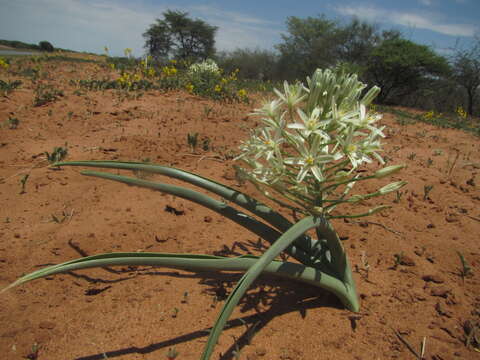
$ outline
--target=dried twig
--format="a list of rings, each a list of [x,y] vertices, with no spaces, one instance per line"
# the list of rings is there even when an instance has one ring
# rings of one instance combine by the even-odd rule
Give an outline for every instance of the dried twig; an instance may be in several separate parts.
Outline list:
[[[369,221],[362,221],[350,220],[350,222],[358,224],[363,223],[371,224],[372,225],[376,225],[381,227],[388,231],[393,233],[403,238],[404,238],[404,234],[403,233],[390,228],[380,223]]]
[[[418,360],[422,360],[423,358],[423,353],[422,355],[418,354],[408,342],[403,338],[399,332],[392,327],[391,328],[397,337],[410,351]],[[424,351],[424,347],[425,339],[424,337],[424,341],[422,344],[422,350],[421,348],[422,354]]]

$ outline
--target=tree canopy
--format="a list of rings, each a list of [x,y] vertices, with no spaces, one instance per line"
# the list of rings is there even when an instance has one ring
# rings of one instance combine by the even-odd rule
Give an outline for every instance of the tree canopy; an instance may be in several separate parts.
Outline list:
[[[420,89],[425,82],[427,80],[445,75],[449,73],[449,67],[446,59],[438,55],[427,46],[417,44],[411,41],[401,38],[395,37],[382,41],[379,45],[373,49],[369,58],[369,64],[367,70],[367,75],[370,81],[379,86],[382,90],[378,100],[381,102],[391,102],[392,98],[401,99],[402,97]]]
[[[49,52],[53,52],[55,50],[53,45],[50,42],[46,41],[41,41],[40,40],[39,45],[40,50]]]
[[[143,35],[146,41],[145,46],[149,54],[158,59],[166,59],[171,58],[179,60],[204,60],[214,55],[215,51],[215,34],[218,28],[208,24],[202,20],[189,18],[188,13],[169,10],[163,13],[163,19],[156,19],[155,23],[151,25]]]

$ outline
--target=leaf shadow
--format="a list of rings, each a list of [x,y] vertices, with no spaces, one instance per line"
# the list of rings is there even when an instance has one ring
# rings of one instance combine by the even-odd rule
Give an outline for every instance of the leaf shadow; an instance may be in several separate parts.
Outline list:
[[[242,313],[255,310],[254,314],[236,318],[227,322],[225,329],[240,327],[246,327],[241,336],[235,339],[235,341],[226,352],[220,355],[220,360],[234,359],[234,351],[242,349],[251,342],[252,338],[272,320],[276,317],[298,311],[303,319],[307,318],[307,310],[323,307],[343,308],[341,304],[333,295],[314,286],[294,283],[288,280],[274,278],[262,275],[242,298],[239,305]],[[80,357],[74,360],[102,360],[106,358],[113,358],[133,354],[147,354],[205,337],[209,336],[209,329],[203,329],[190,332],[180,336],[141,347],[133,346]],[[177,272],[156,272],[148,271],[141,273],[137,276],[150,276],[155,275],[160,276],[169,275],[175,277],[200,278],[199,284],[209,285],[205,292],[215,296],[223,289],[232,287],[241,276],[239,273],[197,272],[186,274],[181,274]]]

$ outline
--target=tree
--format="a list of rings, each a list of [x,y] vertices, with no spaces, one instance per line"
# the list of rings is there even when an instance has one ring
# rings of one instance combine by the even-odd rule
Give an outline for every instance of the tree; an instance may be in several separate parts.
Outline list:
[[[471,49],[465,50],[458,49],[452,59],[452,77],[455,82],[463,88],[464,88],[467,93],[467,111],[469,115],[473,115],[475,98],[480,85],[480,37],[476,37],[476,42]]]
[[[276,45],[281,55],[279,65],[282,73],[288,78],[303,78],[311,73],[317,68],[325,68],[334,65],[337,56],[336,51],[339,34],[337,22],[328,19],[323,15],[317,18],[311,17],[303,19],[293,16],[287,18],[287,30],[289,35],[282,34],[283,43]]]
[[[372,51],[370,56],[366,74],[369,81],[379,86],[382,90],[378,99],[379,101],[384,103],[388,102],[392,103],[402,99],[403,97],[420,89],[429,80],[443,76],[448,74],[449,70],[448,64],[445,58],[434,53],[429,47],[417,44],[411,41],[394,36],[383,41],[376,47]]]
[[[359,66],[364,66],[368,63],[368,58],[373,49],[380,41],[380,36],[375,26],[361,21],[354,17],[351,22],[342,28],[340,32],[338,47],[338,55],[342,62],[356,64]]]
[[[217,64],[228,73],[230,73],[236,69],[240,70],[239,75],[243,78],[261,80],[273,80],[277,74],[277,56],[273,51],[257,49],[251,50],[253,49],[244,48],[246,49],[237,49],[231,52],[222,52],[216,55]]]
[[[54,47],[53,46],[50,42],[46,41],[40,41],[39,43],[39,47],[41,51],[53,52],[54,51]]]
[[[361,72],[368,62],[369,54],[382,38],[376,27],[353,17],[350,23],[342,24],[337,21],[328,19],[323,15],[316,18],[310,16],[305,19],[294,17],[287,18],[288,35],[282,35],[283,43],[276,46],[280,53],[280,66],[285,74],[290,74],[289,78],[302,78],[311,73],[317,68],[328,68],[335,67],[340,63],[349,65],[350,68]]]
[[[163,13],[163,19],[156,19],[155,23],[151,25],[143,35],[146,40],[145,47],[150,55],[157,59],[162,59],[173,58],[179,60],[204,60],[214,55],[215,51],[215,34],[218,28],[210,25],[199,19],[194,20],[188,17],[188,13],[169,10]]]

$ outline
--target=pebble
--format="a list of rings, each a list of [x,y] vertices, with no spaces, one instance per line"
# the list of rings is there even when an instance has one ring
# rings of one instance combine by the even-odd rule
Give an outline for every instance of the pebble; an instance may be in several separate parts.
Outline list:
[[[55,328],[56,324],[50,321],[43,321],[39,323],[39,328],[43,329],[47,329],[50,330]]]
[[[459,221],[458,217],[454,214],[450,214],[446,216],[445,219],[448,223],[457,222]]]
[[[432,288],[430,294],[432,296],[436,296],[444,298],[447,298],[450,293],[450,290],[443,288]]]
[[[435,308],[437,312],[440,316],[445,316],[449,318],[453,317],[452,316],[452,313],[446,309],[444,305],[440,302],[437,302]]]
[[[409,266],[414,266],[416,265],[413,259],[408,256],[404,255],[402,255],[400,261],[399,260],[400,265]]]
[[[444,281],[439,275],[429,274],[424,276],[423,275],[422,279],[427,282],[432,282],[438,284],[444,283]]]

